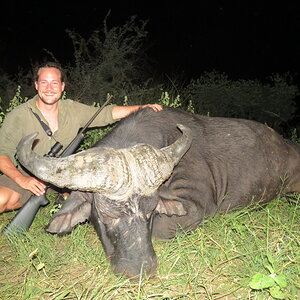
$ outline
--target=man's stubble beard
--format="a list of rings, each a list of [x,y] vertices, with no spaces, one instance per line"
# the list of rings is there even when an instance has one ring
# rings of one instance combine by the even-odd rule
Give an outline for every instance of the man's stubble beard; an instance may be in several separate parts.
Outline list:
[[[44,97],[40,97],[39,95],[40,102],[41,100],[44,104],[49,105],[53,105],[57,103],[61,98],[60,96],[56,101],[55,99],[55,101],[50,103],[45,100],[44,101]]]

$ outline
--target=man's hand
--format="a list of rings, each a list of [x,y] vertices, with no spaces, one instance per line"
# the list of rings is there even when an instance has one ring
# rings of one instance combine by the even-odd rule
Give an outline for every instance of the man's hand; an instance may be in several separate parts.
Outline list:
[[[28,177],[23,175],[18,177],[15,180],[17,184],[21,186],[21,187],[30,191],[34,194],[38,196],[40,196],[44,194],[46,190],[46,185],[41,181],[40,180],[33,177]]]
[[[20,186],[25,189],[29,190],[30,191],[36,195],[39,196],[45,193],[45,190],[46,186],[43,182],[36,178],[23,175],[15,166],[8,156],[4,155],[0,156],[0,171],[10,178]]]
[[[141,108],[144,108],[149,107],[153,109],[153,110],[157,112],[163,110],[163,106],[158,104],[145,104],[147,105],[142,105]]]

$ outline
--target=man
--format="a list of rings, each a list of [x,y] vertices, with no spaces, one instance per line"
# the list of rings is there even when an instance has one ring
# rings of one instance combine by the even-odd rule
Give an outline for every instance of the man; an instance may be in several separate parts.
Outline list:
[[[0,129],[0,170],[4,175],[0,176],[0,213],[6,211],[16,209],[22,207],[32,194],[41,195],[45,193],[46,186],[45,183],[36,178],[31,176],[18,167],[15,157],[16,151],[16,147],[21,138],[29,134],[37,131],[39,140],[35,146],[34,150],[40,155],[47,154],[57,140],[65,147],[70,143],[77,134],[79,129],[84,126],[87,122],[98,109],[72,100],[60,100],[65,87],[64,74],[59,64],[53,63],[46,63],[37,69],[34,85],[37,91],[37,95],[25,103],[17,107],[7,115]],[[141,108],[150,107],[156,111],[162,110],[162,106],[157,104],[149,104],[145,105],[123,106],[109,105],[105,107],[93,122],[90,127],[105,126],[125,117]],[[50,128],[52,135],[47,135],[36,115]]]

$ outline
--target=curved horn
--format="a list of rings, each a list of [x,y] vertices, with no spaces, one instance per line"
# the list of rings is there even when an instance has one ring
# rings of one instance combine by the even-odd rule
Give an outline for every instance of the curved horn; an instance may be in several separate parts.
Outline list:
[[[167,156],[168,155],[171,156],[176,162],[177,160],[176,165],[182,157],[187,151],[190,148],[192,140],[192,134],[191,129],[181,124],[177,124],[177,127],[181,130],[182,134],[183,135],[172,144],[166,147],[161,149],[161,151],[165,152]]]
[[[66,187],[70,189],[88,191],[109,190],[111,187],[120,185],[120,178],[123,184],[128,181],[128,171],[126,171],[126,164],[124,167],[124,160],[123,155],[114,149],[102,147],[92,148],[63,158],[47,157],[37,155],[32,149],[32,145],[34,140],[38,134],[34,133],[21,139],[17,147],[17,155],[19,160],[22,165],[39,178],[58,187]]]
[[[33,152],[31,148],[37,133],[32,134],[22,139],[17,148],[17,154],[20,161],[27,169],[41,179],[58,187],[66,187],[70,189],[105,193],[110,195],[122,195],[135,192],[146,194],[153,192],[160,185],[170,176],[174,167],[189,148],[192,140],[191,131],[189,128],[179,125],[178,127],[182,130],[183,134],[180,138],[171,145],[160,150],[150,145],[144,144],[138,144],[130,148],[116,150],[112,148],[100,147],[93,148],[62,158],[42,157]]]
[[[163,182],[169,178],[174,168],[178,163],[182,157],[187,151],[190,148],[192,140],[192,134],[191,129],[182,125],[178,124],[178,128],[182,131],[183,135],[172,144],[166,147],[159,149],[156,148],[147,144],[138,144],[127,150],[129,152],[134,156],[135,165],[131,173],[133,178],[132,180],[135,186],[142,187],[141,192],[145,194],[151,193],[160,186]]]
[[[22,165],[24,165],[28,170],[34,174],[35,174],[37,169],[38,171],[41,167],[47,169],[51,167],[51,165],[48,165],[48,160],[45,160],[45,158],[38,155],[33,151],[32,150],[32,146],[35,139],[38,135],[38,132],[36,132],[22,138],[19,143],[17,147],[17,153],[18,159]]]

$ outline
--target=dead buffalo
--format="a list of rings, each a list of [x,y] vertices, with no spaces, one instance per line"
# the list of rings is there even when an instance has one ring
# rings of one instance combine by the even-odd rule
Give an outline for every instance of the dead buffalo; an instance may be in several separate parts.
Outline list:
[[[300,147],[283,138],[271,128],[257,122],[241,119],[217,118],[196,115],[177,109],[166,107],[162,112],[155,112],[151,109],[143,109],[123,120],[93,148],[65,158],[38,157],[31,149],[35,134],[23,139],[18,146],[18,156],[22,164],[39,178],[60,187],[67,187],[74,190],[59,212],[54,215],[46,230],[51,233],[64,234],[69,232],[79,223],[90,220],[100,238],[115,273],[121,273],[131,277],[138,275],[142,272],[149,274],[153,273],[157,266],[157,259],[151,241],[151,236],[160,239],[170,239],[180,230],[193,230],[202,222],[204,217],[212,216],[218,211],[225,212],[246,206],[251,202],[266,202],[276,197],[279,192],[300,192]],[[183,133],[177,128],[177,124],[182,124],[181,129]]]

